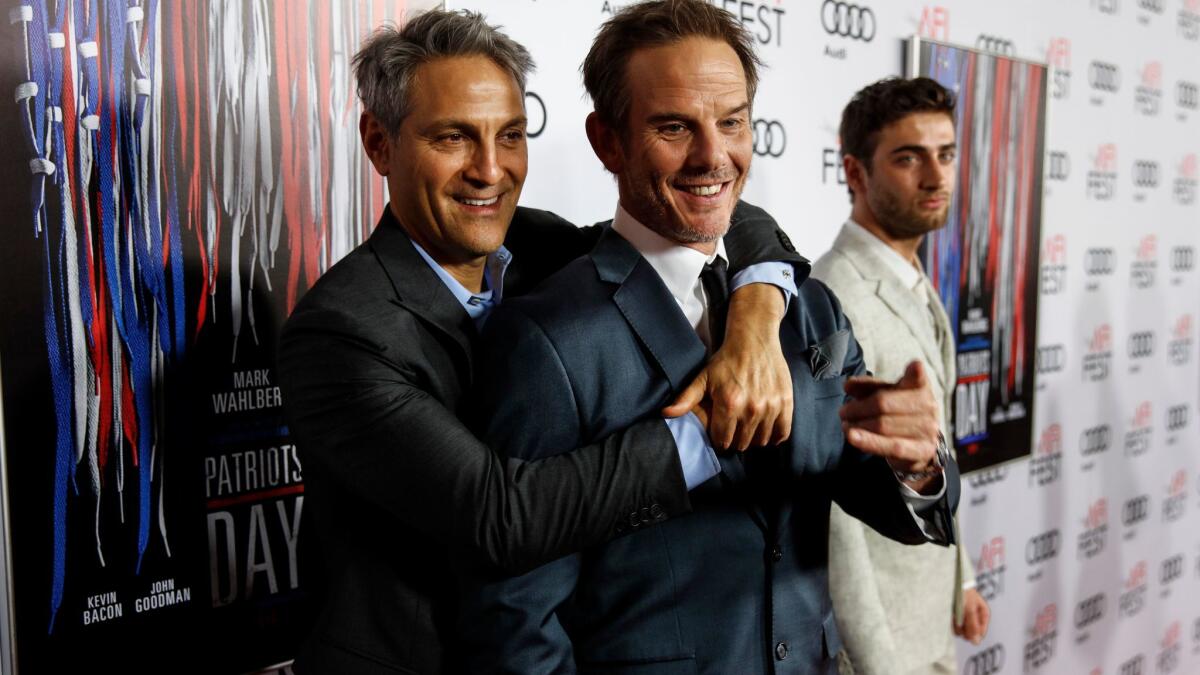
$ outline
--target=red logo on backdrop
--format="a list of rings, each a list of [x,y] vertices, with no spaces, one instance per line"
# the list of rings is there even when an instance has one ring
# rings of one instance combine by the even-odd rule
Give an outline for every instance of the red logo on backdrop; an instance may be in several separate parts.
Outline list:
[[[1149,427],[1151,423],[1153,415],[1152,403],[1149,401],[1142,401],[1135,410],[1132,420],[1132,426],[1139,429]]]
[[[949,14],[947,8],[940,6],[927,6],[923,9],[918,29],[918,34],[929,39],[944,41],[949,41]]]
[[[1053,264],[1062,264],[1066,262],[1066,240],[1065,236],[1060,234],[1047,239],[1044,248],[1043,258],[1045,258],[1045,262]]]
[[[1126,591],[1135,589],[1146,584],[1147,572],[1147,565],[1144,560],[1138,562],[1132,567],[1124,585]]]
[[[1094,329],[1093,335],[1089,343],[1089,351],[1096,353],[1106,352],[1111,350],[1112,342],[1112,332],[1110,324],[1102,324]]]
[[[1190,339],[1192,336],[1192,314],[1185,314],[1178,318],[1173,329],[1173,334],[1176,339]]]
[[[1094,170],[1104,172],[1110,172],[1115,170],[1117,159],[1116,145],[1113,143],[1100,144],[1094,159]]]
[[[1089,507],[1085,522],[1086,528],[1096,528],[1107,524],[1107,498],[1100,498]]]
[[[1071,62],[1071,44],[1069,39],[1064,37],[1057,37],[1051,39],[1047,52],[1046,59],[1049,65],[1059,69],[1069,70]]]
[[[1142,86],[1154,89],[1160,89],[1162,78],[1162,67],[1161,62],[1155,61],[1146,64],[1142,72]]]
[[[980,556],[976,564],[976,581],[979,592],[986,600],[990,601],[1004,592],[1004,575],[1006,567],[1005,539],[998,536],[983,544]]]
[[[1186,493],[1187,479],[1187,474],[1185,469],[1179,469],[1173,476],[1169,486],[1169,496],[1176,496]]]
[[[1055,603],[1051,603],[1041,610],[1036,617],[1033,632],[1034,637],[1046,635],[1055,631],[1057,624],[1057,607]]]
[[[1197,155],[1193,153],[1193,154],[1186,155],[1180,164],[1179,171],[1184,178],[1193,179],[1197,179],[1198,167]]]
[[[1060,424],[1055,423],[1043,430],[1038,446],[1038,453],[1044,455],[1057,453],[1061,452],[1062,433]]]
[[[1157,661],[1157,671],[1162,675],[1167,675],[1174,672],[1179,665],[1180,659],[1182,628],[1177,619],[1169,625],[1160,644],[1160,650]]]
[[[1024,652],[1025,670],[1028,671],[1042,667],[1054,657],[1058,621],[1056,604],[1052,603],[1042,609],[1037,615],[1031,633],[1031,640],[1026,643]]]
[[[1137,251],[1137,259],[1143,261],[1152,260],[1156,258],[1157,250],[1157,236],[1152,234],[1143,237],[1140,242]]]

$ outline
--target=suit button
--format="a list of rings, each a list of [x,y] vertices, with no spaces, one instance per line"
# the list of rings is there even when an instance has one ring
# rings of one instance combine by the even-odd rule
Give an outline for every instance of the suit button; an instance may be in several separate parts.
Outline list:
[[[628,519],[628,523],[630,527],[634,528],[638,528],[642,524],[637,511],[629,513]]]
[[[781,561],[783,555],[781,547],[777,546],[773,546],[770,552],[770,556],[772,561],[777,562]]]
[[[788,655],[789,648],[786,642],[779,642],[775,647],[775,654],[778,660],[782,661],[786,659]]]
[[[640,520],[642,524],[649,524],[653,522],[652,512],[649,507],[643,507],[639,513]]]
[[[665,514],[662,508],[659,504],[655,503],[650,508],[650,513],[652,517],[656,520],[663,518]]]

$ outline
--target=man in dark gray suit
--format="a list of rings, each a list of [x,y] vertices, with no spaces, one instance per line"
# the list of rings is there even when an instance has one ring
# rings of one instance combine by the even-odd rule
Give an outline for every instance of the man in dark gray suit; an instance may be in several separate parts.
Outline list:
[[[835,297],[821,283],[802,279],[778,335],[793,379],[795,411],[790,441],[720,460],[721,473],[691,492],[694,512],[646,530],[662,516],[655,507],[632,509],[624,527],[634,533],[511,579],[476,576],[476,584],[463,586],[461,637],[473,672],[760,673],[827,673],[840,646],[827,586],[827,529],[831,500],[898,542],[952,541],[951,512],[957,500],[957,474],[938,439],[937,408],[918,363],[894,385],[863,377],[862,354]],[[724,237],[752,155],[750,107],[757,79],[751,38],[733,16],[700,0],[667,0],[628,6],[603,25],[583,66],[585,83],[596,107],[586,124],[595,153],[617,179],[620,197],[614,219],[590,254],[571,263],[536,290],[497,309],[486,326],[476,390],[482,397],[482,436],[505,454],[530,459],[549,457],[656,413],[704,362],[738,312],[725,313]]]
[[[365,110],[360,125],[365,150],[379,173],[387,178],[391,202],[370,239],[329,270],[299,303],[285,327],[280,346],[279,371],[290,428],[304,462],[306,479],[305,544],[320,552],[324,585],[318,621],[295,664],[300,673],[432,673],[455,669],[450,634],[456,616],[452,562],[471,560],[517,572],[616,536],[630,512],[651,511],[664,519],[690,510],[687,488],[713,473],[712,449],[686,442],[685,434],[699,435],[699,423],[691,413],[668,425],[659,417],[598,438],[576,451],[535,463],[498,458],[460,423],[478,342],[476,328],[494,305],[590,248],[598,233],[576,229],[548,213],[515,209],[526,168],[523,80],[531,65],[527,52],[474,13],[431,12],[411,20],[402,31],[382,29],[355,56],[356,75]],[[729,333],[731,348],[708,384],[728,411],[718,432],[734,446],[759,436],[778,437],[776,418],[790,406],[790,385],[784,397],[766,385],[769,412],[742,410],[743,394],[728,387],[730,371],[742,381],[770,381],[778,351],[755,353],[754,329],[774,335],[783,311],[782,295],[773,286],[753,284],[737,293],[757,319]],[[746,206],[735,237],[739,263],[795,258],[763,212]],[[774,380],[788,380],[785,367]]]

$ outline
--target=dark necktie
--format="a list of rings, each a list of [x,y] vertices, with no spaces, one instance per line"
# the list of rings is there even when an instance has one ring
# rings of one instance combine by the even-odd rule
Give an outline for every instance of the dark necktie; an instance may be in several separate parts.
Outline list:
[[[710,342],[709,349],[710,353],[716,352],[724,339],[729,291],[727,276],[727,263],[723,258],[718,256],[711,263],[706,263],[699,277],[706,296],[706,310]]]

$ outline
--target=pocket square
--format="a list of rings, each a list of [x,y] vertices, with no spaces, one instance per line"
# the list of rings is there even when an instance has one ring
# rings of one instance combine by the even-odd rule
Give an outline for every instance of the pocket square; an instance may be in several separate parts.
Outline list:
[[[813,345],[808,348],[807,353],[814,380],[839,378],[848,349],[850,334],[849,329],[842,329]]]

